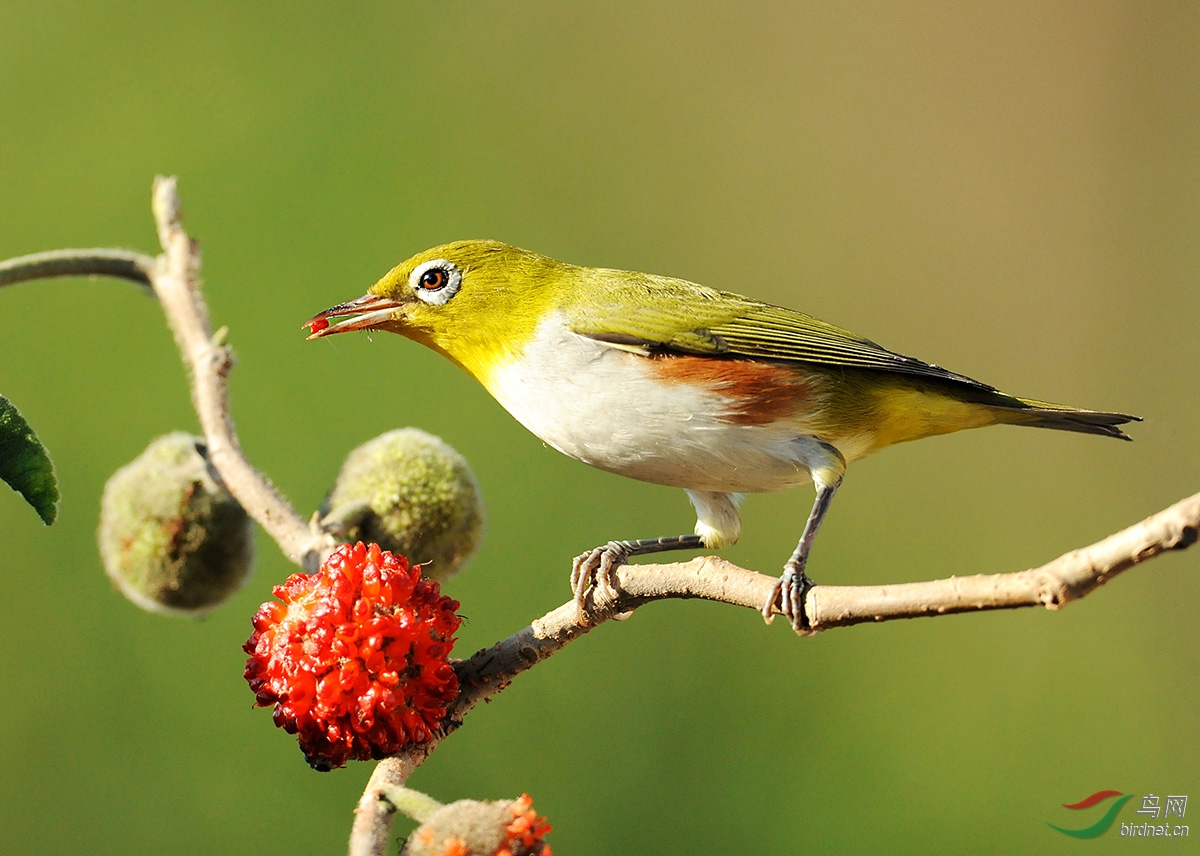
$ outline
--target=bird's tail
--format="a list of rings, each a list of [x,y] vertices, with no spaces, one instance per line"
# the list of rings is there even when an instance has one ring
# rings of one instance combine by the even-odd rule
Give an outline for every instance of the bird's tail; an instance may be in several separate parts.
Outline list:
[[[1083,410],[1041,401],[1023,399],[1000,395],[1004,402],[990,401],[986,404],[995,415],[997,423],[1046,428],[1107,436],[1128,440],[1132,439],[1118,427],[1126,423],[1143,421],[1137,416],[1114,412]]]

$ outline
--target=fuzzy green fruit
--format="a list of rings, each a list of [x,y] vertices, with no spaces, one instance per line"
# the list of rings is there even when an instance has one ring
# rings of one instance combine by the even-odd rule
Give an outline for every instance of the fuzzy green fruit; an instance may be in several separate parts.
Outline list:
[[[203,440],[179,431],[154,440],[140,456],[110,477],[103,494],[98,538],[100,554],[109,577],[129,600],[148,610],[162,613],[203,615],[233,595],[248,579],[254,564],[253,523],[206,461]]]
[[[478,856],[542,856],[551,852],[544,838],[552,827],[532,809],[532,799],[527,794],[515,800],[486,801],[462,800],[443,806],[426,796],[401,787],[388,791],[388,797],[397,796],[398,810],[406,813],[415,808],[422,825],[409,836],[398,856],[443,856],[450,853]]]
[[[507,801],[486,802],[470,800],[461,800],[445,806],[435,813],[411,835],[400,852],[402,856],[439,856],[447,852],[462,852],[492,856],[504,846],[506,839],[506,827],[513,819]],[[448,845],[451,840],[463,843],[462,851],[450,851]]]
[[[484,504],[475,476],[463,456],[439,438],[413,427],[390,431],[356,448],[348,455],[334,485],[321,510],[324,526],[345,540],[371,542],[423,565],[425,575],[442,582],[455,573],[473,556],[481,542],[485,527]]]

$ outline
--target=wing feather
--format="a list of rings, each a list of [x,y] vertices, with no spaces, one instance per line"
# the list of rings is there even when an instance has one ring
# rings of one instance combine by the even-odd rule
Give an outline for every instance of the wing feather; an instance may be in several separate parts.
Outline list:
[[[931,364],[886,349],[872,341],[802,313],[680,280],[643,274],[625,278],[597,277],[585,312],[581,307],[571,313],[570,324],[575,333],[628,350],[789,361],[837,367],[893,372],[961,384],[982,391],[995,391],[994,387]]]

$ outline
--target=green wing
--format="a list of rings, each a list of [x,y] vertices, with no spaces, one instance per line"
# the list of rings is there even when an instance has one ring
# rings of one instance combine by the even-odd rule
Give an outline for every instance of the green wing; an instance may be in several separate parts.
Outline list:
[[[828,366],[893,372],[953,382],[986,392],[996,388],[914,358],[898,354],[850,332],[801,313],[679,280],[649,275],[596,270],[586,312],[580,307],[569,314],[573,332],[616,346],[653,353],[676,353],[803,362]]]

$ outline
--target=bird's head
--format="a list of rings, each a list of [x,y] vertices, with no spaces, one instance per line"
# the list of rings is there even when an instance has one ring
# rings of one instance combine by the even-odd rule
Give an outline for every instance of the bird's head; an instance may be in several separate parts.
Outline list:
[[[523,344],[531,338],[540,320],[554,309],[568,285],[572,267],[553,259],[492,240],[467,240],[438,246],[413,256],[389,271],[363,296],[332,307],[311,318],[304,326],[311,330],[310,338],[320,338],[338,333],[361,330],[386,330],[398,333],[437,350],[475,376],[483,379],[492,367],[518,354]]]

